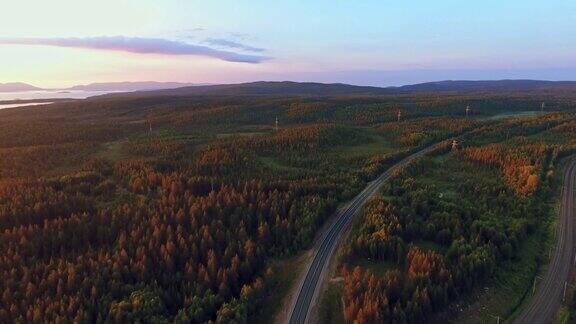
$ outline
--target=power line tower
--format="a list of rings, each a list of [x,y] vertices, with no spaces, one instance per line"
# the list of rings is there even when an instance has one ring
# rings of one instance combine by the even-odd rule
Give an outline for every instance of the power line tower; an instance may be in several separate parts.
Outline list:
[[[542,102],[541,107],[541,111],[543,112],[545,108],[546,105],[545,102]]]
[[[152,124],[151,120],[147,121],[149,122],[149,132],[152,133]]]
[[[398,110],[397,115],[397,121],[400,122],[401,120],[402,115],[401,110]]]
[[[467,105],[465,110],[466,116],[467,117],[468,117],[470,112],[471,112],[471,109],[469,105]]]
[[[278,131],[279,130],[279,126],[278,126],[279,124],[278,119],[276,116],[275,123],[275,131]]]

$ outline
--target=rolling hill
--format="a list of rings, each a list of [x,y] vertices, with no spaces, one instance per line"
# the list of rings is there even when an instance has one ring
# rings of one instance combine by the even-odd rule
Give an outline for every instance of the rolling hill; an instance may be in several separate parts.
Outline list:
[[[461,92],[480,91],[519,91],[542,90],[561,90],[576,89],[576,82],[572,81],[552,81],[530,80],[512,80],[478,81],[456,80],[449,80],[445,81],[433,82],[402,86],[394,89],[404,92],[421,92],[444,91],[457,91]]]
[[[172,97],[205,96],[301,96],[305,97],[383,95],[424,92],[496,92],[528,92],[537,90],[561,92],[575,90],[576,82],[570,81],[511,80],[479,81],[449,81],[432,82],[396,87],[384,87],[360,86],[337,83],[331,84],[308,82],[294,82],[290,81],[276,82],[270,82],[264,81],[236,84],[192,86],[182,87],[174,89],[116,94],[108,94],[104,96],[125,97]]]
[[[329,84],[306,82],[293,82],[289,81],[279,82],[269,82],[261,81],[249,83],[184,87],[175,89],[133,93],[132,96],[179,96],[202,95],[239,96],[282,96],[286,95],[293,96],[323,96],[346,95],[383,94],[391,92],[385,88],[358,86],[343,84]],[[122,96],[127,94],[112,94],[107,96]]]
[[[21,92],[26,91],[43,90],[40,88],[36,87],[29,84],[18,82],[14,82],[10,83],[0,83],[0,92]]]
[[[137,91],[154,90],[169,89],[192,86],[194,85],[191,83],[169,82],[143,81],[141,82],[115,82],[93,83],[85,85],[79,85],[68,88],[65,90],[97,91]]]

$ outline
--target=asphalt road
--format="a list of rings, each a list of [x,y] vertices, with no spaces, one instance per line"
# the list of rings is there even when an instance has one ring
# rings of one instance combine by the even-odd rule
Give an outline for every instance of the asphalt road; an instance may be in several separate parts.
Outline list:
[[[411,155],[402,160],[390,168],[375,180],[369,183],[367,187],[359,194],[350,201],[346,207],[342,209],[335,215],[336,219],[327,230],[323,233],[314,248],[314,254],[312,260],[309,264],[303,281],[301,281],[298,293],[288,315],[290,324],[295,324],[306,323],[309,318],[312,307],[317,303],[319,287],[328,263],[346,228],[351,222],[353,218],[380,188],[384,182],[390,178],[392,172],[406,164],[410,161],[431,151],[435,147],[432,146]]]
[[[576,263],[574,251],[574,189],[576,173],[576,161],[572,161],[568,166],[565,173],[562,191],[562,201],[559,220],[558,221],[557,243],[555,249],[554,254],[546,273],[538,285],[534,295],[530,303],[516,319],[514,323],[551,323],[562,302],[565,286],[570,274],[571,269]]]

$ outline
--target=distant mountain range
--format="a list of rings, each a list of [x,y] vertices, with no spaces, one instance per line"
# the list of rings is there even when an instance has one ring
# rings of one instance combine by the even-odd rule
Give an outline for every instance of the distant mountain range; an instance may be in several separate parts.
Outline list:
[[[12,83],[0,83],[0,92],[19,92],[28,91],[41,90],[43,89],[24,83],[18,82],[14,82]]]
[[[154,91],[111,94],[105,96],[151,97],[156,96],[187,96],[206,95],[235,96],[329,96],[352,95],[381,95],[401,93],[426,92],[477,92],[481,91],[500,92],[512,92],[542,90],[565,91],[576,91],[576,82],[568,81],[557,82],[553,81],[523,80],[501,80],[497,81],[446,81],[423,83],[419,84],[384,88],[380,87],[358,86],[337,83],[332,84],[305,82],[257,82],[237,84],[185,87]]]
[[[507,80],[485,81],[455,81],[449,80],[447,81],[431,82],[404,86],[392,88],[387,88],[403,91],[416,92],[439,91],[518,91],[541,90],[551,89],[560,90],[576,89],[576,81],[552,81],[530,80]]]
[[[118,82],[98,83],[94,83],[86,85],[79,85],[68,88],[63,90],[99,91],[145,91],[152,90],[169,89],[192,86],[196,86],[196,84],[191,83],[165,82],[145,81],[143,82]]]
[[[95,83],[84,85],[79,85],[68,88],[58,89],[49,89],[41,88],[28,84],[19,82],[13,83],[0,83],[0,92],[14,92],[37,91],[45,90],[50,91],[112,91],[121,91],[125,92],[136,91],[143,91],[178,88],[183,87],[194,86],[197,84],[190,83],[166,82],[144,81],[145,82],[117,82]]]
[[[383,88],[364,86],[356,86],[344,84],[331,84],[307,82],[293,82],[289,81],[277,82],[269,82],[262,81],[247,83],[199,86],[144,92],[135,92],[128,95],[143,96],[166,95],[170,96],[193,95],[226,95],[230,96],[239,95],[257,96],[266,95],[348,95],[364,94],[384,92],[388,89]]]
[[[23,83],[0,83],[0,92],[12,92],[42,90],[75,91],[128,92],[136,92],[128,95],[139,96],[172,95],[178,96],[195,95],[245,95],[249,96],[270,95],[332,96],[337,95],[385,94],[409,92],[473,92],[484,91],[499,92],[544,90],[569,91],[576,91],[576,81],[507,80],[487,81],[449,81],[430,82],[396,87],[385,87],[358,86],[336,83],[332,84],[308,82],[293,82],[289,81],[279,82],[256,82],[237,84],[211,85],[173,82],[157,82],[153,81],[139,82],[119,82],[97,83],[76,86],[64,89],[44,89]],[[143,93],[138,91],[148,91]]]

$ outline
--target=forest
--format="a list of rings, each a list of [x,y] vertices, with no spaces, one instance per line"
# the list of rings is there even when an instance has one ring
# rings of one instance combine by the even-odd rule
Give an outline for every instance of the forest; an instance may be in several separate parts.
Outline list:
[[[534,233],[542,213],[534,201],[547,195],[558,160],[575,152],[573,104],[564,93],[419,93],[332,95],[222,95],[212,94],[140,96],[106,96],[30,108],[0,110],[0,323],[138,322],[215,323],[240,323],[271,320],[261,306],[279,298],[273,260],[298,254],[310,247],[314,237],[338,207],[398,160],[421,148],[457,136],[464,136],[460,150],[451,152],[449,144],[406,168],[385,186],[380,197],[371,202],[354,229],[342,268],[344,311],[346,322],[417,322],[470,291],[497,270],[501,262],[515,258],[524,238]],[[388,269],[382,274],[358,265],[361,258],[386,262]],[[533,111],[531,118],[499,118],[500,114]],[[443,179],[445,194],[440,197],[437,184],[425,182],[427,178]],[[540,102],[549,101],[550,112],[540,114]],[[465,105],[473,107],[473,114],[466,116]]]
[[[491,278],[501,269],[502,264],[518,262],[524,243],[531,236],[540,235],[547,214],[546,203],[550,197],[555,172],[561,159],[575,152],[576,142],[572,134],[574,123],[572,114],[558,114],[519,120],[513,119],[501,124],[480,127],[463,136],[461,147],[450,149],[449,145],[407,167],[385,186],[380,196],[373,201],[355,225],[349,244],[345,245],[341,273],[344,281],[342,289],[344,321],[351,323],[402,322],[417,323],[445,309],[451,301],[460,299]],[[493,321],[493,317],[482,321]]]

